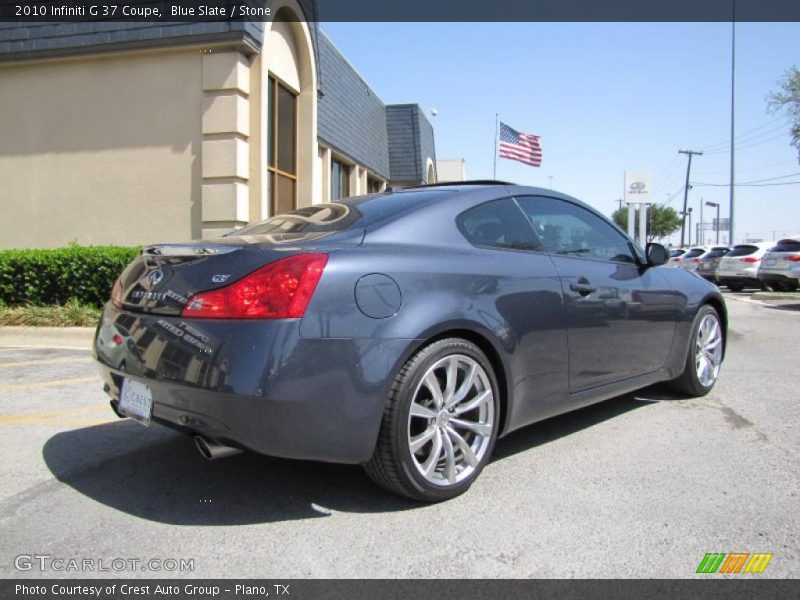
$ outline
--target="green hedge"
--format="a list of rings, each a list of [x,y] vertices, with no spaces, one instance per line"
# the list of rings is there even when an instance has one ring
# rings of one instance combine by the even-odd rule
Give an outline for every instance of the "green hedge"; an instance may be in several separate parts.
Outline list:
[[[108,300],[115,279],[140,251],[140,247],[98,246],[79,246],[74,244],[64,248],[42,249],[0,250],[0,302],[10,306],[29,305],[64,305],[73,298],[83,305],[100,307]]]

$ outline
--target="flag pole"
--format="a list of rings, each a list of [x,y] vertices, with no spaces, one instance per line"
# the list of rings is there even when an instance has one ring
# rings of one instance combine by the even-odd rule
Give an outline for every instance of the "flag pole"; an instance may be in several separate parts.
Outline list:
[[[494,145],[494,156],[493,179],[497,180],[496,179],[497,155],[497,150],[499,130],[499,113],[496,113],[496,123]]]

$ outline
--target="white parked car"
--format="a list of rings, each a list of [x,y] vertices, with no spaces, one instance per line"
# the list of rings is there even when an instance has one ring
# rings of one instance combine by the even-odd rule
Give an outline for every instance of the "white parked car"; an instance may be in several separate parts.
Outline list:
[[[786,291],[796,291],[800,285],[800,233],[793,236],[779,240],[765,255],[762,260],[757,275],[759,280],[765,288]]]
[[[686,249],[682,248],[671,249],[670,252],[668,261],[665,266],[674,268],[678,267],[680,263],[680,259],[687,251]]]
[[[747,287],[755,287],[760,289],[762,285],[758,278],[758,270],[762,259],[769,249],[774,246],[776,242],[757,242],[737,245],[725,256],[720,261],[716,273],[717,285],[728,287],[732,291],[740,291]]]
[[[699,264],[699,258],[709,251],[712,248],[708,246],[693,246],[685,253],[679,257],[680,259],[676,266],[688,271],[695,271]]]

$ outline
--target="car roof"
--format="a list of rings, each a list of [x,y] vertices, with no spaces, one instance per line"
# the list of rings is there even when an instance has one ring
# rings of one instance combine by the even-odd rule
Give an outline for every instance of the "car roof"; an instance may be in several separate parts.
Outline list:
[[[796,234],[780,238],[779,242],[780,241],[789,241],[800,242],[800,233]]]
[[[768,249],[776,245],[776,241],[764,241],[760,242],[748,242],[737,244],[732,248],[750,246],[754,246],[761,249],[766,248]]]

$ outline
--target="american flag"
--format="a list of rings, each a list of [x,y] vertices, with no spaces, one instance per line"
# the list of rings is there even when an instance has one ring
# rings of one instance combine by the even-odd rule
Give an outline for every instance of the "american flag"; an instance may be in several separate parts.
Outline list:
[[[520,161],[531,166],[537,167],[541,166],[542,158],[542,152],[539,140],[539,136],[516,131],[500,121],[499,144],[499,157]]]

